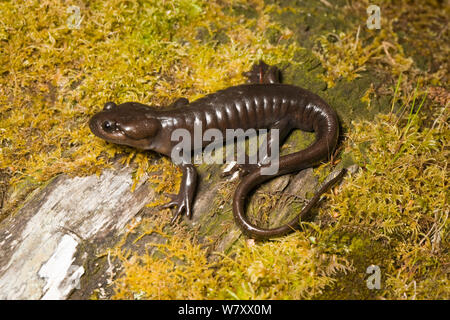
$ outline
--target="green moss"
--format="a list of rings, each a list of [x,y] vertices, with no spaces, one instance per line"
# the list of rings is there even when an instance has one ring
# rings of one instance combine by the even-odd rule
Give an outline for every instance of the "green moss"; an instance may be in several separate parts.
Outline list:
[[[389,13],[395,12],[397,18],[393,24],[393,29],[397,34],[399,38],[399,42],[403,47],[408,55],[412,56],[417,66],[423,74],[437,85],[441,85],[448,86],[449,81],[448,78],[448,59],[449,49],[441,43],[449,41],[448,18],[450,11],[449,6],[440,1],[428,1],[426,6],[421,6],[419,1],[402,1],[402,6],[395,7],[388,7]]]
[[[332,228],[325,230],[324,235],[338,233],[357,234],[358,240],[349,247],[355,266],[360,264],[359,272],[364,273],[363,265],[378,264],[383,272],[384,286],[376,295],[388,298],[400,297],[411,298],[443,298],[449,295],[448,290],[436,284],[448,283],[445,266],[447,258],[445,253],[449,244],[445,235],[448,231],[448,209],[446,205],[448,193],[444,186],[448,175],[446,168],[445,136],[448,132],[448,114],[442,107],[436,109],[436,126],[430,128],[422,127],[419,114],[412,113],[403,127],[398,128],[388,116],[379,117],[375,123],[363,122],[357,124],[350,138],[355,143],[352,152],[355,158],[364,171],[349,181],[349,186],[336,195],[332,195],[327,214],[337,222]],[[328,297],[336,294],[355,298],[359,296],[352,293],[357,287],[353,282],[352,275],[348,275],[342,282],[348,289],[345,293],[329,292]],[[365,291],[362,281],[357,292]],[[436,292],[432,292],[430,284],[435,283]],[[329,240],[324,238],[324,243],[329,246]],[[415,289],[408,284],[414,283]]]
[[[207,251],[194,244],[195,239],[188,234],[173,236],[164,235],[167,239],[166,244],[148,243],[148,247],[155,247],[165,258],[158,258],[154,255],[146,254],[140,256],[117,254],[123,262],[124,275],[116,281],[116,299],[273,299],[306,298],[321,292],[325,287],[333,282],[331,277],[340,271],[349,269],[348,263],[343,259],[333,256],[322,256],[318,248],[313,246],[309,240],[295,236],[286,237],[278,242],[269,242],[257,245],[252,242],[242,243],[235,247],[228,256],[221,256],[220,261],[210,262],[207,257]]]
[[[416,71],[400,46],[390,26],[385,33],[360,35],[361,43],[373,41],[391,41],[390,53],[378,51],[375,61],[370,60],[371,52],[356,43],[363,64],[349,65],[343,60],[347,73],[341,73],[310,50],[297,48],[293,52],[294,62],[278,64],[285,72],[285,81],[303,86],[316,92],[327,89],[325,73],[338,72],[332,79],[334,86],[320,94],[342,114],[345,139],[341,160],[343,166],[357,162],[362,169],[354,176],[347,178],[343,186],[330,194],[329,199],[315,222],[302,224],[303,231],[275,241],[260,243],[248,241],[240,246],[234,246],[228,253],[205,270],[203,265],[184,274],[185,278],[177,280],[181,282],[201,278],[199,282],[213,284],[208,292],[204,286],[200,298],[271,299],[317,298],[338,299],[342,298],[361,299],[427,299],[432,298],[449,299],[448,276],[446,271],[448,244],[448,191],[444,188],[448,175],[446,168],[448,153],[445,146],[448,133],[448,113],[445,106],[433,105],[429,100],[421,110],[429,110],[425,113],[416,112],[424,92],[411,90],[411,83]],[[333,49],[322,54],[346,57],[355,37],[354,19],[340,25],[344,47],[338,48],[330,37],[321,38]],[[151,260],[141,260],[146,268],[138,270],[151,278],[154,263],[161,281],[173,280],[174,265]],[[381,290],[372,290],[367,287],[367,268],[371,265],[379,265],[381,272]],[[131,285],[120,286],[120,294],[126,293],[128,297],[153,296],[154,288],[149,285],[138,290]],[[305,146],[309,141],[303,139],[303,133],[293,133],[284,152]],[[283,21],[297,23],[294,17],[295,10],[285,6],[278,11],[273,6],[270,11],[272,15],[282,14]],[[276,197],[264,198],[254,209],[265,213],[277,201]],[[387,116],[376,116],[380,112],[394,111],[397,107],[408,111],[398,118],[392,113]],[[137,275],[130,268],[119,281],[128,281]],[[179,286],[178,297],[190,298],[189,293]],[[392,74],[379,63],[380,59],[389,67],[397,68]],[[174,292],[168,289],[160,298],[171,298]],[[196,256],[202,259],[208,252],[197,249]],[[275,34],[270,40],[272,45],[278,34],[271,29],[266,35]],[[319,177],[331,169],[326,166],[318,171]],[[343,12],[351,9],[364,10],[363,4],[356,8],[344,7]],[[215,215],[214,224],[224,223]],[[397,78],[399,71],[404,77],[404,82]],[[227,202],[227,197],[221,198],[220,206]],[[319,21],[317,31],[326,26]],[[220,210],[230,213],[228,206]],[[360,119],[375,119],[371,123]],[[312,7],[306,10],[325,10]]]

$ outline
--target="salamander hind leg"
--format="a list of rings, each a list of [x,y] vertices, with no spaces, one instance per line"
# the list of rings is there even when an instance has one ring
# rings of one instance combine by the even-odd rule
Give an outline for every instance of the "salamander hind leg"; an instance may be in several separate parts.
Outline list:
[[[261,59],[259,62],[253,65],[250,71],[242,73],[244,76],[248,78],[248,83],[263,84],[269,84],[280,83],[280,70],[275,66],[270,66],[264,63]]]

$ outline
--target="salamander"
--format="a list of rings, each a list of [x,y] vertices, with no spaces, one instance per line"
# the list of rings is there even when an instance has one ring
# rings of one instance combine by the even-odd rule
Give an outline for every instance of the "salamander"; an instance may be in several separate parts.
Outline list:
[[[330,157],[337,144],[339,132],[339,126],[337,114],[324,100],[314,93],[293,85],[280,83],[280,70],[274,66],[269,66],[261,61],[244,74],[249,79],[249,83],[230,87],[205,96],[190,103],[186,98],[180,98],[167,108],[154,107],[135,102],[126,102],[118,105],[113,102],[107,102],[102,110],[93,116],[89,122],[90,129],[97,136],[111,143],[126,145],[145,150],[152,150],[169,157],[177,141],[172,141],[171,136],[174,130],[182,128],[193,134],[195,123],[202,123],[204,130],[217,129],[224,133],[228,129],[259,129],[264,128],[269,130],[278,129],[280,144],[293,129],[315,132],[316,140],[306,149],[279,157],[279,171],[274,175],[264,175],[261,171],[266,164],[237,164],[225,175],[240,171],[242,179],[236,189],[233,200],[233,213],[236,222],[246,235],[255,239],[266,239],[284,235],[299,227],[299,221],[315,204],[324,191],[342,177],[344,171],[324,185],[294,219],[285,225],[272,229],[261,228],[249,222],[245,212],[245,201],[249,193],[260,184],[277,176],[301,170],[315,165],[319,162]],[[183,175],[179,193],[170,197],[171,201],[160,208],[177,207],[172,222],[185,211],[188,218],[192,218],[192,210],[197,182],[197,173],[193,164],[185,162],[180,164]]]

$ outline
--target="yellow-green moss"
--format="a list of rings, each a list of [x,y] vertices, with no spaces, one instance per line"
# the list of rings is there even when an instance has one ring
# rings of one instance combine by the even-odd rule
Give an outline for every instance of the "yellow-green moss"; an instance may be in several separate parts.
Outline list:
[[[333,221],[334,225],[324,231],[321,236],[324,244],[329,245],[331,234],[345,234],[355,241],[359,241],[363,245],[349,247],[350,252],[348,256],[359,265],[361,274],[365,272],[363,268],[376,263],[382,268],[383,288],[375,294],[388,298],[423,299],[446,299],[450,296],[448,273],[445,268],[448,263],[449,200],[448,178],[448,160],[449,114],[448,105],[432,108],[435,120],[431,127],[423,127],[423,114],[415,111],[406,116],[401,126],[396,125],[400,120],[390,115],[379,116],[374,123],[367,122],[355,123],[355,131],[350,134],[349,148],[363,169],[354,177],[348,179],[345,187],[331,197],[322,219]],[[359,297],[351,294],[355,284],[354,278],[348,277],[339,285],[347,287],[346,293],[339,293],[344,297]],[[337,292],[331,290],[327,297],[334,296]],[[361,289],[364,283],[360,278]]]
[[[205,94],[243,81],[241,73],[261,57],[269,64],[290,62],[297,67],[294,79],[297,84],[310,83],[316,93],[324,89],[323,83],[308,70],[325,71],[324,78],[330,87],[341,77],[348,80],[356,79],[369,65],[377,65],[394,79],[390,73],[403,75],[406,85],[395,88],[384,85],[385,95],[403,106],[405,116],[381,116],[373,123],[359,121],[349,133],[344,154],[358,162],[363,169],[356,176],[347,178],[342,188],[333,190],[325,208],[315,223],[304,223],[303,231],[276,241],[261,243],[246,242],[233,248],[228,256],[209,262],[209,253],[197,244],[194,237],[179,229],[168,235],[164,229],[170,216],[161,214],[162,221],[153,221],[135,241],[155,231],[166,238],[165,244],[149,244],[149,253],[142,255],[129,251],[124,252],[119,244],[112,254],[123,262],[125,272],[116,282],[116,298],[231,298],[271,298],[276,299],[309,298],[449,298],[448,261],[448,105],[446,101],[438,108],[427,101],[416,117],[416,111],[424,92],[413,93],[410,86],[417,80],[417,73],[387,18],[383,22],[383,29],[363,38],[354,23],[345,30],[327,30],[317,35],[323,49],[315,47],[316,57],[290,40],[298,35],[281,23],[270,20],[272,14],[311,24],[319,15],[309,17],[296,9],[264,4],[263,0],[217,1],[130,1],[124,0],[77,2],[79,1],[0,1],[0,167],[12,189],[26,187],[27,191],[61,173],[80,175],[100,173],[118,153],[125,153],[124,162],[136,164],[135,180],[147,172],[158,191],[171,192],[176,191],[179,173],[169,161],[159,160],[150,164],[151,154],[105,143],[92,135],[86,125],[89,118],[107,101],[133,101],[164,106],[182,95],[193,100]],[[360,91],[352,91],[343,85],[338,91],[327,90],[335,95],[326,100],[336,107],[348,104],[349,95],[363,107],[381,93],[378,87],[369,86]],[[436,42],[443,53],[437,60],[443,67],[422,78],[424,84],[445,85],[448,47],[443,40]],[[364,280],[366,266],[377,263],[382,269],[382,290],[368,290]],[[83,19],[79,29],[69,29],[67,8],[72,5],[78,6]],[[434,34],[431,27],[427,29],[425,41],[419,41],[422,49],[432,39],[445,39],[446,33]],[[344,16],[354,9],[363,13],[367,0],[344,5]],[[427,26],[432,16],[443,16],[427,7],[428,19],[408,19]],[[390,14],[398,7],[387,1],[382,16]],[[309,2],[316,10],[329,8],[319,2]],[[230,189],[217,200],[230,202]],[[356,112],[350,108],[349,112],[339,109],[348,120]],[[343,22],[344,18],[327,16],[326,20]],[[313,35],[308,41],[311,48],[317,39]],[[151,247],[158,248],[159,255],[153,257]],[[413,4],[403,6],[406,13]],[[339,35],[327,37],[331,31]]]

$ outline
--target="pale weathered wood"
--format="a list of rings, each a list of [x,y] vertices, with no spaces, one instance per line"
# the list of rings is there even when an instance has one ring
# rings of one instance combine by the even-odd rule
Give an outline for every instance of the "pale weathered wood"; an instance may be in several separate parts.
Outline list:
[[[46,187],[32,198],[16,215],[3,221],[0,225],[0,299],[65,299],[78,284],[80,278],[84,273],[84,264],[93,257],[83,252],[83,248],[80,244],[86,241],[99,244],[117,236],[123,232],[125,226],[139,211],[143,206],[154,198],[154,191],[145,183],[139,183],[134,192],[130,192],[132,182],[131,177],[131,169],[126,168],[118,170],[105,170],[101,176],[80,177],[70,178],[63,175],[56,178]],[[80,257],[76,263],[74,257]]]

